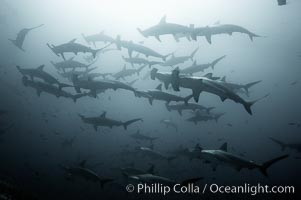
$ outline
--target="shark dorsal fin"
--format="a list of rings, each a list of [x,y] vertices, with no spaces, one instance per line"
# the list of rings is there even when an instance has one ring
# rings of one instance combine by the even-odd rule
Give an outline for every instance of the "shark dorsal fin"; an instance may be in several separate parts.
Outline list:
[[[105,118],[106,116],[106,111],[105,111],[99,116]]]
[[[82,160],[79,164],[79,166],[84,168],[86,165],[87,160]]]
[[[123,69],[124,70],[126,70],[126,64],[124,64]]]
[[[166,22],[166,15],[164,15],[160,20],[159,24],[165,24]]]
[[[155,88],[158,90],[162,91],[162,84],[160,84]]]
[[[73,39],[67,43],[74,43],[76,40],[76,38]]]
[[[208,73],[203,76],[210,79],[211,79],[213,75],[212,73]]]
[[[222,145],[220,148],[220,150],[227,152],[227,142],[226,142],[223,144]]]
[[[195,60],[192,65],[194,66],[198,65],[197,64],[196,60]]]
[[[221,80],[221,81],[226,82],[226,76],[223,76]]]
[[[199,143],[197,143],[195,147],[195,149],[200,151],[203,150]]]
[[[46,66],[44,65],[40,65],[40,66],[36,68],[39,70],[44,70],[42,69]]]

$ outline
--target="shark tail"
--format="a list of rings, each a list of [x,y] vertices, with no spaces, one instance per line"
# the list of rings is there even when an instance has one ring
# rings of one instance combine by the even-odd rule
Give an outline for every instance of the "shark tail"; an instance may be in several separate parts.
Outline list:
[[[72,98],[74,102],[75,104],[78,99],[88,95],[88,93],[83,93],[81,94],[76,94],[72,96]]]
[[[188,101],[194,96],[192,95],[188,95],[188,96],[184,98],[185,105],[188,105]]]
[[[60,55],[55,52],[53,47],[54,47],[52,44],[52,48],[47,42],[47,45],[52,51],[55,55],[59,56]]]
[[[199,48],[198,46],[191,54],[190,57],[191,60],[193,60],[194,55],[195,55]]]
[[[30,30],[36,29],[41,27],[45,25],[44,24],[40,24],[40,25],[30,28]]]
[[[281,146],[281,150],[284,151],[287,145],[281,141],[271,137],[269,139],[276,143],[277,144]]]
[[[217,123],[219,119],[219,118],[223,116],[224,115],[226,114],[224,113],[220,113],[222,114],[217,114],[214,118]]]
[[[137,74],[140,75],[140,73],[147,65],[146,64],[137,69]]]
[[[261,82],[261,80],[259,81],[257,81],[249,83],[245,85],[244,85],[243,89],[244,88],[248,95],[249,93],[249,88]]]
[[[18,71],[22,74],[23,74],[20,66],[17,65],[16,67]]]
[[[163,61],[166,61],[166,58],[174,53],[170,53],[162,56]]]
[[[270,160],[266,162],[259,166],[259,169],[264,176],[268,177],[267,170],[269,167],[277,162],[286,158],[290,156],[288,155],[285,155],[278,157]]]
[[[101,179],[99,180],[101,188],[103,189],[105,185],[106,184],[110,182],[114,181],[114,179],[110,179],[108,178],[106,179]]]
[[[211,66],[213,70],[215,66],[219,61],[220,61],[226,57],[226,55],[223,56],[219,58],[218,58],[211,63]]]
[[[93,57],[94,58],[96,58],[97,53],[103,50],[109,46],[111,45],[111,43],[107,45],[102,48],[98,49],[92,51]]]
[[[83,33],[81,34],[87,44],[91,44],[90,43],[85,35]]]
[[[251,32],[249,32],[248,35],[251,41],[253,41],[253,38],[256,37],[263,37],[261,36]]]
[[[257,102],[269,96],[269,94],[266,94],[266,95],[256,100],[248,102],[245,102],[243,105],[247,112],[251,115],[252,115],[252,113],[251,106],[255,104]]]
[[[138,32],[144,37],[147,38],[146,34],[139,28],[137,28]]]
[[[127,130],[127,126],[135,122],[140,121],[144,121],[140,118],[138,118],[136,119],[130,120],[123,123],[123,126],[125,130]]]
[[[245,102],[243,105],[246,111],[251,115],[252,115],[252,113],[251,106],[257,102],[255,101],[251,101],[253,102]]]

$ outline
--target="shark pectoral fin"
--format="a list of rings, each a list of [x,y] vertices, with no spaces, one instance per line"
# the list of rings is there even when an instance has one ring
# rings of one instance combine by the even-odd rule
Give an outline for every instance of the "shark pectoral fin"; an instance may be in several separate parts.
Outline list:
[[[176,42],[179,42],[179,37],[178,37],[174,34],[172,34]]]
[[[61,58],[62,56],[63,60],[66,60],[63,53],[61,53]]]
[[[223,96],[220,97],[220,98],[223,103],[227,98]]]
[[[196,102],[200,101],[199,100],[199,98],[201,91],[202,90],[193,89],[193,94],[192,94],[195,101]]]
[[[212,43],[211,38],[211,34],[208,34],[205,36],[208,43],[211,44]]]
[[[165,89],[167,90],[169,85],[169,83],[168,82],[164,82]]]
[[[153,105],[153,99],[152,98],[148,98],[150,105]]]

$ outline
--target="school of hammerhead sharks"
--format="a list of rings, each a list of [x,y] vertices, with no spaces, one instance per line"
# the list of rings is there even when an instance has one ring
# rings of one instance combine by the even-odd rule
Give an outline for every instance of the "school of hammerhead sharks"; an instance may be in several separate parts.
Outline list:
[[[50,95],[67,98],[75,102],[82,98],[97,98],[108,90],[118,91],[124,89],[138,98],[145,98],[152,106],[154,100],[163,102],[168,111],[177,111],[182,117],[182,112],[187,111],[191,112],[193,116],[184,120],[197,124],[202,121],[217,120],[225,114],[212,112],[216,108],[202,106],[198,101],[203,92],[218,96],[222,103],[229,103],[224,100],[231,100],[237,104],[238,109],[244,109],[249,115],[253,115],[252,106],[256,103],[264,99],[267,95],[255,98],[250,101],[243,97],[249,97],[249,89],[255,85],[259,84],[262,80],[256,80],[246,84],[235,83],[227,81],[225,77],[217,77],[210,73],[204,73],[209,69],[213,69],[227,56],[223,55],[208,63],[198,63],[193,59],[199,48],[193,49],[185,56],[177,56],[173,52],[164,55],[140,43],[124,40],[119,35],[115,38],[101,32],[93,35],[81,35],[87,44],[79,44],[75,38],[64,44],[55,44],[47,43],[46,47],[58,57],[59,61],[51,63],[63,81],[59,81],[54,75],[47,72],[42,65],[31,68],[27,66],[15,66],[21,75],[23,85],[36,91],[37,95]],[[219,149],[213,150],[202,149],[198,144],[193,149],[184,148],[178,151],[176,156],[167,156],[163,153],[154,150],[153,146],[147,147],[141,147],[137,150],[144,155],[156,159],[171,161],[180,156],[185,156],[191,159],[201,159],[211,164],[214,171],[221,164],[230,166],[239,171],[243,169],[258,169],[264,176],[268,176],[267,169],[275,163],[288,157],[288,155],[282,155],[262,163],[258,163],[236,154],[227,151],[227,143],[224,143]],[[164,44],[162,35],[168,35],[174,38],[175,42],[181,42],[181,40],[196,41],[202,36],[210,44],[214,42],[213,37],[223,34],[231,36],[237,33],[244,34],[252,41],[260,36],[241,26],[230,24],[223,24],[217,23],[211,26],[200,27],[188,26],[168,22],[164,15],[159,23],[144,30],[136,29],[146,39],[152,37]],[[99,73],[94,71],[98,68],[93,66],[100,54],[104,54],[109,51],[127,49],[128,55],[122,57],[125,63],[121,71],[114,73]],[[101,127],[107,127],[111,128],[120,126],[125,129],[133,123],[143,122],[143,118],[136,118],[126,121],[108,118],[104,111],[100,116],[86,116],[79,114],[79,118],[86,124],[91,125],[96,132]],[[122,168],[122,173],[126,176],[128,181],[133,180],[140,182],[174,184],[179,181],[157,175],[154,172],[153,164],[148,171],[133,168]],[[88,167],[87,168],[85,160],[76,166],[62,166],[62,168],[70,178],[74,176],[100,183],[102,187],[116,179],[112,178],[104,178]],[[23,44],[27,35],[33,30],[37,31],[43,24],[35,27],[22,29],[15,39],[8,39],[20,50],[25,51]],[[134,86],[138,79],[145,80],[147,77],[159,84],[155,89],[142,90]],[[134,139],[153,142],[156,138],[138,132],[131,135]],[[177,124],[167,119],[160,122],[177,130]],[[191,65],[183,69],[179,65],[189,60],[193,61]],[[202,177],[185,180],[180,183],[197,182],[203,178]],[[82,54],[86,63],[80,62],[75,59],[78,54]],[[276,139],[270,139],[284,148],[286,145]],[[185,97],[178,95],[180,91],[186,91],[190,94]],[[129,82],[127,77],[136,77],[133,81]],[[103,44],[102,49],[98,47],[99,43]],[[164,72],[159,70],[165,68]],[[126,68],[126,64],[131,66]],[[140,75],[145,71],[145,75]]]

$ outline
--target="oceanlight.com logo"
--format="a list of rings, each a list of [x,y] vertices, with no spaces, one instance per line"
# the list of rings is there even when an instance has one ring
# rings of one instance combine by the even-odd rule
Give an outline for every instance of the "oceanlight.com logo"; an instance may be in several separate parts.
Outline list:
[[[196,185],[192,183],[186,185],[176,184],[172,186],[158,183],[150,184],[141,183],[136,185],[130,184],[126,186],[126,191],[130,193],[145,194],[161,194],[165,196],[170,193],[181,194],[203,194],[207,193],[216,194],[245,194],[249,195],[254,196],[258,194],[295,194],[295,186],[276,186],[262,185],[259,183],[256,185],[252,185],[245,183],[244,185],[236,186],[227,186],[215,184],[206,184],[202,186]]]

